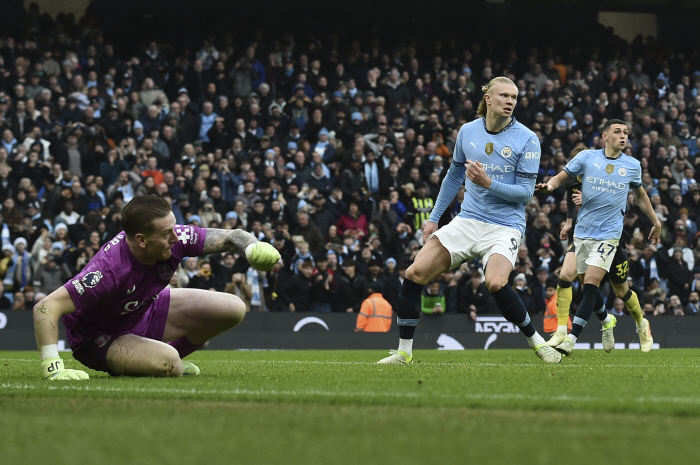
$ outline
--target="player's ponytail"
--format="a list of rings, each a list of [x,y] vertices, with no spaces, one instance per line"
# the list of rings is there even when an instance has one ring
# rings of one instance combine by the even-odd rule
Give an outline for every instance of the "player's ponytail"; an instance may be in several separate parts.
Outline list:
[[[484,94],[479,104],[477,111],[477,117],[485,117],[487,112],[487,105],[485,99],[485,97],[488,92],[495,84],[500,83],[504,83],[509,84],[515,86],[515,84],[512,80],[507,77],[503,76],[493,78],[488,84],[483,85],[481,89]]]

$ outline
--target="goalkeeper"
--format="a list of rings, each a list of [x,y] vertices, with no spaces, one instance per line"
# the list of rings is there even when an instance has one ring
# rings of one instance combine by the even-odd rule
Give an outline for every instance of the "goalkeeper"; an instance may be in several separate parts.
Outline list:
[[[34,307],[34,325],[44,379],[53,380],[75,380],[88,379],[87,372],[65,368],[57,353],[58,319],[62,319],[74,357],[87,367],[114,375],[171,377],[199,374],[199,368],[183,358],[200,348],[207,341],[240,323],[246,311],[244,303],[234,295],[195,289],[165,289],[183,257],[234,251],[244,254],[254,268],[263,271],[271,269],[280,258],[278,251],[268,243],[258,242],[253,235],[242,230],[207,229],[192,225],[177,225],[169,203],[157,196],[137,196],[129,202],[122,212],[123,231],[104,245],[81,272]]]

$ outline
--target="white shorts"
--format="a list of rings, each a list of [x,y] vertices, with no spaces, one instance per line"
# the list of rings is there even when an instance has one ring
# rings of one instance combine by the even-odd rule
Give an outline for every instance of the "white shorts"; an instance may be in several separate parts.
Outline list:
[[[499,254],[509,259],[512,265],[514,266],[522,236],[518,230],[503,226],[486,223],[472,219],[467,219],[460,217],[455,217],[450,223],[437,230],[433,235],[439,239],[442,245],[450,253],[451,259],[450,269],[454,269],[464,262],[482,256],[484,270],[490,257],[494,254]]]
[[[574,243],[576,250],[576,265],[578,274],[585,274],[589,266],[595,266],[603,269],[607,272],[609,272],[619,243],[619,239],[611,240],[580,239],[574,236]]]

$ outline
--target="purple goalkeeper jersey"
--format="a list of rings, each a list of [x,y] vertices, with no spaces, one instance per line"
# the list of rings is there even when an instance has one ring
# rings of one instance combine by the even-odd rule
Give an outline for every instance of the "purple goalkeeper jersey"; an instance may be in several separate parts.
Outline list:
[[[85,335],[100,333],[109,333],[131,330],[141,321],[150,305],[167,285],[184,257],[202,255],[207,230],[193,225],[175,225],[174,230],[179,240],[171,249],[171,257],[167,260],[151,265],[142,264],[134,256],[129,248],[123,231],[102,247],[81,272],[64,285],[76,307],[76,311],[63,316],[62,320],[66,327]]]

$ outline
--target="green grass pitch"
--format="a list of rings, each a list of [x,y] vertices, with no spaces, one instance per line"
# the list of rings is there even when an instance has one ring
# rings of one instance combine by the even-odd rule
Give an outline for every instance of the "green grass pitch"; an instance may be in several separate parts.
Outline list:
[[[600,350],[582,350],[555,366],[542,364],[529,349],[474,351],[418,351],[415,364],[407,366],[379,366],[374,362],[387,354],[375,351],[200,351],[189,357],[203,369],[200,377],[173,379],[111,377],[92,371],[87,382],[48,382],[41,380],[37,352],[0,352],[0,465],[118,464],[528,464],[696,464],[700,455],[697,437],[700,430],[700,350],[663,349],[644,354],[637,350],[621,350],[606,354]],[[68,368],[83,368],[66,354],[62,354]]]

